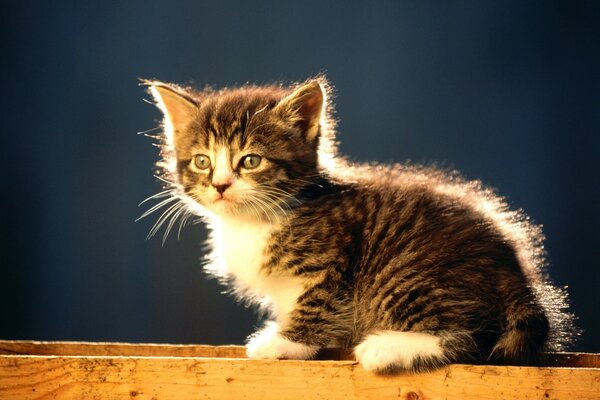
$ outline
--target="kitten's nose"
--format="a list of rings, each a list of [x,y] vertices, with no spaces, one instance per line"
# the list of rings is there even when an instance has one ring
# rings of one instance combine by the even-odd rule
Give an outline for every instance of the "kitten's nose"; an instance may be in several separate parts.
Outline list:
[[[216,190],[218,193],[222,195],[225,190],[232,185],[230,184],[232,183],[219,183],[217,184],[213,183],[212,185]]]

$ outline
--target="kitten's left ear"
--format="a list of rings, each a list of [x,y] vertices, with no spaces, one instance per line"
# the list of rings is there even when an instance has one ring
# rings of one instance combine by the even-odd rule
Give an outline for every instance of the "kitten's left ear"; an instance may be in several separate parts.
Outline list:
[[[281,113],[288,118],[292,119],[304,132],[308,140],[312,141],[318,136],[320,125],[320,121],[323,110],[325,95],[324,88],[318,78],[301,85],[289,95],[284,98],[275,106],[274,111]]]

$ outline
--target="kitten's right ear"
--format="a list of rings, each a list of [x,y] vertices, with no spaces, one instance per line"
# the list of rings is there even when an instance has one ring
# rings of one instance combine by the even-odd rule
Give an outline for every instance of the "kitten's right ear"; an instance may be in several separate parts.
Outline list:
[[[194,118],[198,109],[197,103],[182,89],[176,86],[157,81],[142,81],[142,85],[148,86],[148,91],[153,97],[157,107],[164,113],[165,133],[170,142],[178,132],[184,131]]]

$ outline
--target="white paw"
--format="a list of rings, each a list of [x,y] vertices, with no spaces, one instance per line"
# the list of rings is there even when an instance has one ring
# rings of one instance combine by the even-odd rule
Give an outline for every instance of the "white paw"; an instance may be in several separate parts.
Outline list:
[[[393,369],[398,369],[409,370],[413,369],[416,360],[438,359],[443,360],[444,354],[440,338],[430,334],[413,332],[381,331],[374,334],[369,335],[355,348],[354,352],[357,360],[365,370],[376,372],[384,372]]]
[[[258,359],[297,359],[302,360],[314,357],[319,347],[290,341],[279,334],[279,326],[273,322],[268,322],[266,326],[249,337],[246,346],[246,351],[249,358]]]

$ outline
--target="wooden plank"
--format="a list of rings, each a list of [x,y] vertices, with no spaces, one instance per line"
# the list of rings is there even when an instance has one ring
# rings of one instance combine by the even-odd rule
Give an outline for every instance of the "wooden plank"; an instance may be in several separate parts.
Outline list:
[[[337,399],[469,399],[563,399],[598,400],[600,396],[600,370],[592,368],[549,368],[454,365],[429,373],[381,376],[366,372],[353,361],[297,361],[170,357],[9,356],[4,355],[0,357],[0,400],[26,399],[102,399],[129,398],[153,400],[164,399],[220,399],[305,400],[314,398]]]
[[[87,342],[50,342],[28,341],[0,341],[0,355],[41,355],[74,356],[80,355],[91,356],[157,356],[180,357],[245,358],[246,354],[243,346],[176,345],[168,344],[143,344],[121,343]]]
[[[306,400],[314,398],[341,399],[478,399],[600,399],[600,356],[596,354],[563,353],[549,354],[546,358],[546,364],[563,367],[527,367],[472,365],[453,365],[429,373],[383,376],[365,372],[353,359],[350,351],[342,349],[331,349],[321,353],[321,357],[339,359],[343,361],[294,361],[276,360],[262,361],[245,359],[245,349],[241,346],[220,346],[107,343],[0,341],[0,399],[102,399],[129,398],[157,400],[162,399],[297,399]]]
[[[550,353],[545,355],[541,366],[560,367],[566,367],[577,368],[581,367],[586,368],[600,368],[600,354],[592,353],[571,353],[565,352],[563,353]]]
[[[246,354],[243,346],[230,345],[226,346],[195,345],[156,344],[147,344],[92,342],[60,342],[38,341],[0,341],[0,355],[40,355],[73,356],[81,355],[88,356],[150,356],[183,357],[237,358],[245,358]],[[600,368],[600,354],[584,353],[548,353],[540,366],[579,367]],[[348,349],[323,349],[317,356],[317,360],[355,360],[352,351]]]
[[[100,356],[156,356],[179,357],[246,358],[246,347],[233,345],[222,346],[196,345],[152,344],[145,344],[94,342],[53,342],[31,341],[0,341],[0,355],[46,355],[69,356],[73,355]],[[317,355],[316,360],[355,360],[351,349],[323,349]]]

